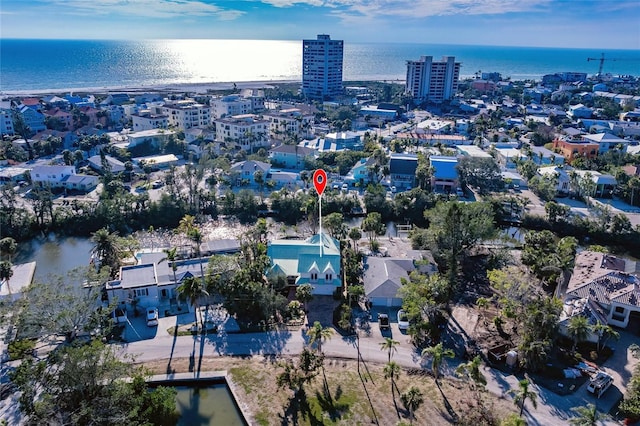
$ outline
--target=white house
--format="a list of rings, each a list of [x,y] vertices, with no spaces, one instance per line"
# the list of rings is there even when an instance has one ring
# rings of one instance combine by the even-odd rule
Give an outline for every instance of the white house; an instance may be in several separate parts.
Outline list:
[[[599,147],[598,152],[599,154],[603,154],[611,150],[620,148],[624,152],[627,148],[630,142],[630,141],[621,138],[616,136],[609,133],[600,133],[596,134],[585,134],[581,136],[584,141],[598,143]]]
[[[100,179],[96,176],[76,174],[74,166],[48,165],[37,165],[31,171],[31,177],[33,184],[42,187],[46,187],[54,189],[59,188],[67,190],[75,190],[85,192],[89,192],[96,188]]]
[[[267,180],[267,176],[270,171],[271,165],[260,161],[249,160],[239,162],[232,165],[229,172],[230,176],[236,180],[235,184],[239,186],[244,179],[251,185],[256,185],[255,176],[256,172],[261,172],[265,182]]]
[[[232,141],[240,145],[242,149],[248,152],[252,152],[258,148],[270,146],[269,133],[268,135],[269,124],[268,120],[262,119],[255,115],[249,114],[241,115],[218,119],[214,120],[216,127],[216,140],[221,141]]]

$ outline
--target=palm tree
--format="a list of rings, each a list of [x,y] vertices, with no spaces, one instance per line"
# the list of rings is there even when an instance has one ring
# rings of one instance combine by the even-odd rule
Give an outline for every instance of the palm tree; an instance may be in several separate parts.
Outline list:
[[[9,262],[13,261],[13,256],[17,249],[17,244],[15,240],[11,237],[5,237],[0,240],[0,253],[6,255]]]
[[[534,408],[537,408],[537,394],[533,391],[529,390],[530,381],[526,379],[524,379],[519,381],[519,390],[511,390],[510,392],[514,397],[514,404],[519,405],[520,409],[519,415],[522,416],[524,409],[526,400],[529,399],[531,402]]]
[[[392,352],[397,352],[397,346],[398,346],[400,342],[396,341],[389,337],[385,337],[385,341],[380,343],[381,349],[382,351],[387,350],[388,352],[388,362],[391,362]]]
[[[395,379],[399,376],[401,369],[399,365],[394,361],[389,361],[385,366],[383,370],[384,375],[385,379],[390,379],[391,383],[391,391],[393,399],[395,405],[395,395],[394,391],[395,385]]]
[[[9,295],[11,295],[11,291],[9,283],[11,276],[12,278],[13,272],[12,265],[10,261],[0,261],[0,281],[5,280],[7,284],[7,287]]]
[[[409,390],[401,395],[401,400],[406,409],[409,410],[409,414],[410,424],[413,424],[414,414],[417,409],[422,405],[424,401],[424,397],[421,391],[416,387],[412,386]]]
[[[609,338],[613,337],[616,341],[620,338],[620,334],[610,326],[606,324],[602,324],[599,320],[595,326],[593,326],[593,330],[598,336],[597,349],[599,353],[600,351]]]
[[[434,346],[426,348],[422,351],[422,356],[425,357],[430,358],[432,362],[431,368],[436,384],[438,383],[440,368],[444,362],[446,358],[453,358],[455,355],[452,349],[444,348],[442,342]]]
[[[203,239],[202,233],[195,225],[195,217],[190,215],[185,215],[179,222],[178,230],[185,233],[185,234],[194,244],[195,253],[197,258],[199,262],[201,275],[202,285],[203,290],[206,286],[205,281],[205,277],[201,256],[201,246]]]
[[[351,239],[353,243],[353,247],[354,251],[357,251],[357,244],[360,239],[361,239],[362,235],[361,230],[357,227],[353,227],[355,228],[351,228],[348,234],[349,238]]]
[[[203,296],[207,296],[208,294],[202,282],[194,277],[190,276],[185,278],[182,283],[176,289],[181,298],[188,300],[190,304],[194,307],[194,311],[196,327],[197,329],[198,323],[198,313],[199,309],[198,300]]]
[[[481,363],[482,361],[479,355],[472,360],[466,363],[460,364],[456,370],[456,374],[459,375],[464,376],[470,380],[474,385],[475,388],[479,385],[485,386],[487,383],[486,377],[483,374],[480,369]]]
[[[173,248],[164,249],[163,251],[166,255],[166,256],[158,262],[166,261],[169,262],[172,270],[173,271],[174,285],[177,285],[177,278],[176,274],[177,268],[176,261],[178,256],[177,255],[177,247],[173,247]]]
[[[120,257],[121,251],[117,237],[117,233],[110,233],[107,228],[103,228],[95,232],[94,232],[91,239],[94,245],[90,253],[100,261],[100,266],[107,266],[111,268],[110,274],[114,277],[120,266]]]
[[[309,344],[311,345],[315,343],[317,344],[317,351],[322,353],[322,343],[327,340],[331,338],[333,334],[333,330],[328,327],[323,327],[319,321],[315,321],[312,327],[308,329],[306,333],[309,338]]]
[[[596,426],[599,422],[610,419],[610,417],[608,414],[600,413],[594,404],[588,404],[587,406],[583,406],[573,407],[572,410],[579,416],[571,419],[570,418],[569,423],[574,426]]]
[[[582,315],[576,315],[571,318],[567,326],[567,332],[569,336],[573,341],[572,351],[575,351],[578,343],[586,340],[589,336],[592,330],[592,327],[589,322],[588,318]]]

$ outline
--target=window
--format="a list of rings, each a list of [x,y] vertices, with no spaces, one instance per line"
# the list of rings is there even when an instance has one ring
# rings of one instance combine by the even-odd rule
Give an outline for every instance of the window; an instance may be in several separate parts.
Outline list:
[[[310,275],[311,282],[312,281],[317,281],[318,277],[318,276],[317,272],[312,272]]]
[[[325,281],[332,281],[333,279],[332,275],[331,273],[327,273],[325,276]]]
[[[625,308],[621,306],[616,306],[615,309],[615,313],[622,314],[626,313],[625,312]]]
[[[135,293],[136,297],[148,296],[149,295],[148,288],[143,288],[141,289],[135,289]]]

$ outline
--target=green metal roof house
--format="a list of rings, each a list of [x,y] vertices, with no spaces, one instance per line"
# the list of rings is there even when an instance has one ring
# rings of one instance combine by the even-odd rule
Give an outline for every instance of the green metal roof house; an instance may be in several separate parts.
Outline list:
[[[306,284],[310,284],[314,287],[313,294],[320,295],[330,295],[341,286],[340,266],[341,258],[339,241],[324,233],[314,235],[305,240],[273,240],[268,243],[267,254],[271,260],[271,266],[267,272],[267,276],[285,275],[288,285],[295,286]]]

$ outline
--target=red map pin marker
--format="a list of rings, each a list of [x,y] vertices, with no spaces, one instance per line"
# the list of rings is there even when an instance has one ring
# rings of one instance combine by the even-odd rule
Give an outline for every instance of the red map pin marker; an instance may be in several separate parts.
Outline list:
[[[327,183],[327,177],[326,172],[322,169],[318,169],[314,172],[313,179],[313,183],[318,195],[322,195]]]

